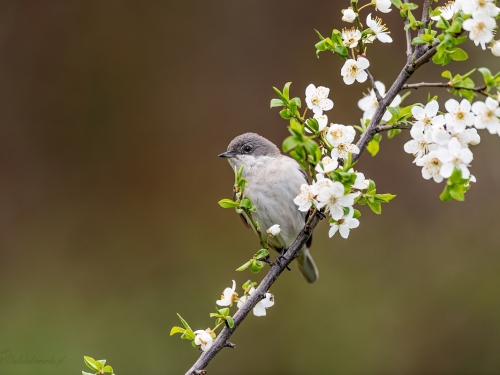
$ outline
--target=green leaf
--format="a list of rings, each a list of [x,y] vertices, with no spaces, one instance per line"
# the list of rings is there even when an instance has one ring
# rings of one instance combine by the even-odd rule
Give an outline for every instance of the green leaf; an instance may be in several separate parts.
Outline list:
[[[251,268],[251,272],[254,273],[259,273],[265,265],[265,262],[259,260],[255,260],[252,264]]]
[[[292,82],[288,82],[284,85],[283,91],[283,95],[288,101],[289,97],[289,89]]]
[[[464,201],[465,197],[464,198],[463,186],[459,185],[451,185],[449,189],[449,193],[452,198],[458,201]]]
[[[294,136],[288,136],[283,142],[282,148],[285,153],[290,151],[297,147],[297,146],[301,144],[301,140]]]
[[[283,93],[275,87],[273,87],[273,89],[280,99],[286,104],[288,103],[288,98],[283,95]]]
[[[95,371],[99,371],[100,367],[101,364],[91,357],[87,356],[84,356],[84,361],[87,366],[88,367],[93,370]]]
[[[234,201],[230,199],[223,199],[218,202],[218,204],[223,208],[231,208],[238,207],[239,205],[239,203]]]
[[[449,186],[446,186],[442,193],[441,192],[440,197],[439,195],[441,201],[450,201],[452,198],[449,192]]]
[[[284,108],[286,109],[282,109],[279,113],[282,118],[285,119],[289,120],[289,119],[293,118],[293,115],[288,109]]]
[[[463,61],[468,59],[468,55],[463,49],[459,48],[455,48],[449,56],[450,56],[450,58],[456,61]]]
[[[234,326],[234,319],[230,316],[226,316],[225,321],[226,319],[227,325],[230,327],[228,328],[233,328]]]
[[[102,360],[97,360],[97,362],[98,362],[104,366],[106,362],[106,360],[104,359]]]
[[[290,103],[294,103],[296,106],[296,107],[300,108],[301,106],[301,99],[297,97],[296,97],[292,99],[291,98]]]
[[[251,260],[250,260],[238,268],[237,267],[236,271],[240,271],[240,272],[245,270],[246,269],[251,266],[254,261],[252,258]]]
[[[367,202],[369,206],[372,210],[373,212],[377,214],[381,214],[381,203],[379,201],[371,202],[369,199]]]
[[[391,139],[398,134],[402,133],[401,132],[401,129],[392,129],[388,131],[388,138]]]
[[[105,373],[114,374],[113,369],[111,366],[108,365],[104,367],[103,370]]]
[[[360,211],[356,209],[354,209],[353,218],[355,219],[360,217],[361,215]]]
[[[380,146],[380,142],[382,138],[383,137],[379,134],[375,134],[375,135],[371,141],[368,144],[366,149],[372,156],[376,156],[376,155],[379,151]]]
[[[191,330],[191,328],[188,324],[180,315],[180,314],[177,313],[177,315],[179,318],[185,329],[188,330],[188,329]]]
[[[259,260],[262,259],[266,258],[269,254],[269,251],[266,249],[260,249],[256,254],[255,258]]]
[[[391,0],[391,1],[394,5],[394,6],[398,8],[398,9],[401,8],[402,4],[401,0]]]
[[[284,106],[285,105],[283,101],[280,99],[272,99],[270,103],[270,108],[279,107]]]
[[[250,199],[247,196],[240,201],[239,206],[240,207],[244,208],[249,209],[252,207],[252,203]]]
[[[390,201],[396,197],[396,195],[390,194],[376,194],[375,196],[376,200],[383,201],[381,202],[386,202],[386,203]]]
[[[94,373],[90,373],[83,371],[82,370],[82,375],[96,375]]]
[[[308,139],[304,144],[304,146],[307,152],[311,155],[315,155],[317,150],[319,149],[319,148],[318,144],[311,139]]]
[[[319,125],[318,121],[314,118],[311,118],[307,120],[306,123],[314,132],[317,132],[319,129]]]
[[[442,77],[447,78],[451,81],[453,78],[451,72],[448,70],[444,71],[441,75]]]
[[[170,334],[170,336],[174,335],[175,333],[179,333],[183,334],[185,331],[186,330],[182,328],[177,326],[175,326],[171,329]]]
[[[181,335],[181,339],[192,340],[196,339],[195,338],[195,335],[193,331],[190,329],[186,329],[186,330],[182,336]]]

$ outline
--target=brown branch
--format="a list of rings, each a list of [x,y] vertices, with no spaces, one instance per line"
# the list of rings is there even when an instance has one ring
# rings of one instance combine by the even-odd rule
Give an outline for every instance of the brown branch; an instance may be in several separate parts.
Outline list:
[[[449,82],[446,83],[442,82],[431,83],[425,82],[418,83],[412,84],[407,84],[403,85],[402,90],[411,89],[418,89],[421,87],[442,87],[457,90],[462,90],[460,89],[468,90],[476,92],[485,96],[490,96],[486,90],[486,85],[479,86],[470,88],[458,86],[454,86]]]
[[[234,332],[258,302],[262,300],[269,289],[290,263],[297,257],[299,252],[306,243],[318,223],[324,216],[321,211],[315,210],[308,221],[292,245],[281,258],[281,262],[274,264],[254,292],[233,316],[234,324],[233,328],[224,327],[217,337],[210,349],[202,353],[199,358],[195,363],[186,373],[186,375],[202,375],[206,374],[205,368],[221,349],[228,346],[228,340]],[[379,125],[388,105],[392,102],[398,93],[402,90],[405,83],[418,68],[430,60],[436,52],[436,44],[432,47],[423,45],[422,49],[416,49],[409,60],[402,69],[395,81],[385,96],[379,101],[379,105],[373,116],[366,130],[356,144],[360,150],[360,154],[353,154],[353,161],[357,160],[375,134],[381,131],[390,130],[384,126]],[[425,0],[424,5],[423,19],[427,20],[427,16],[430,0]]]
[[[325,216],[319,211],[315,210],[298,236],[291,246],[281,258],[281,262],[273,265],[255,291],[239,309],[233,316],[234,322],[233,328],[224,327],[217,337],[210,349],[202,353],[198,360],[185,374],[190,375],[202,374],[205,368],[221,349],[228,346],[228,340],[245,318],[255,306],[259,302],[264,298],[266,293],[289,264],[297,257],[299,252],[307,242],[317,224]]]
[[[419,29],[418,34],[418,36],[422,36],[425,32],[425,30],[429,21],[429,12],[430,4],[432,0],[424,0],[422,15],[421,19],[422,25]]]
[[[387,131],[395,129],[406,129],[408,130],[412,128],[412,125],[402,124],[400,124],[396,126],[388,125],[378,125],[375,129],[376,133],[381,133],[379,132]]]
[[[375,83],[375,81],[372,75],[367,68],[365,71],[366,72],[368,76],[374,91],[376,98],[380,104],[383,98],[380,93]]]

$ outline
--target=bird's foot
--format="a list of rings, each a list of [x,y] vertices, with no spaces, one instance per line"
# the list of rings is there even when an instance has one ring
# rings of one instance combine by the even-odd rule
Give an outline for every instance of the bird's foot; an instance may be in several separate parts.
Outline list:
[[[286,259],[283,254],[280,255],[276,257],[276,262],[281,266],[283,266],[283,261],[286,260]],[[291,271],[291,268],[287,265],[286,264],[286,269],[290,271]]]

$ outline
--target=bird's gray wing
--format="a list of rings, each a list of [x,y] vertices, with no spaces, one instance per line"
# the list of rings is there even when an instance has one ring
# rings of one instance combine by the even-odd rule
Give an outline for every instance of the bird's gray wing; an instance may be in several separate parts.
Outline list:
[[[246,228],[251,228],[251,226],[248,222],[244,215],[243,214],[239,214],[240,217],[242,221]],[[233,199],[235,202],[237,198],[236,193],[236,192],[233,188]]]

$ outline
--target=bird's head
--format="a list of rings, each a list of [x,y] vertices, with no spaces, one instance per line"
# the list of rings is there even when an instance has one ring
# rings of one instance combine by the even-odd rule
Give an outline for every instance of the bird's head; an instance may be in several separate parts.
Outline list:
[[[272,158],[280,155],[280,151],[277,146],[265,138],[255,133],[245,133],[234,138],[229,145],[227,151],[219,155],[219,157],[228,158],[230,165],[234,168],[238,168],[243,164],[247,166],[251,166],[255,163],[266,158]]]

